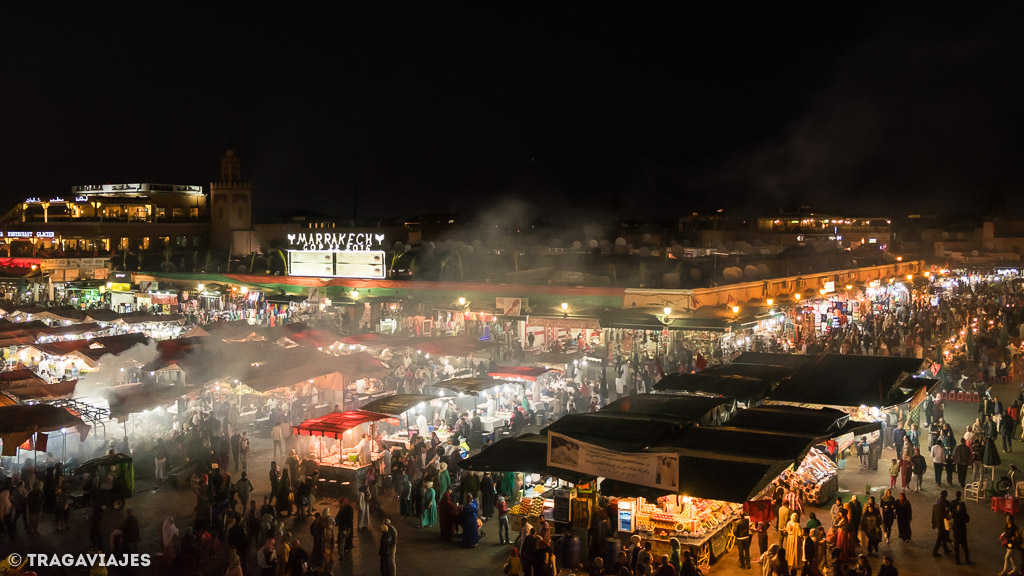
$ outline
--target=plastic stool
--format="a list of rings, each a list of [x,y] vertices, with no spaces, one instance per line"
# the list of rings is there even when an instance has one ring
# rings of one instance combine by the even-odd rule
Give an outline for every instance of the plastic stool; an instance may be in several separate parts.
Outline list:
[[[947,393],[943,389],[938,395],[940,401],[946,401],[947,397]]]
[[[991,508],[992,512],[1001,512],[1004,508],[1004,502],[1002,497],[992,497],[991,504]]]
[[[999,379],[1000,383],[1008,383],[1008,379],[1007,376],[1000,376]]]
[[[1018,507],[1017,504],[1017,499],[1013,497],[1006,497],[1004,500],[1004,510],[1005,514],[1010,515],[1016,515]]]
[[[964,392],[962,391],[958,391],[956,401],[961,402],[965,401],[964,400]]]
[[[972,393],[972,397],[971,401],[974,402],[979,402],[980,400],[979,392],[975,391],[973,392]]]

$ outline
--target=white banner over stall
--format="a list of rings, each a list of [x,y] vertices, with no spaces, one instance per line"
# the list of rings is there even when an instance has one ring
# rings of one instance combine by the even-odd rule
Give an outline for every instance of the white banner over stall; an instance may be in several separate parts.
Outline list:
[[[547,466],[575,471],[585,475],[608,478],[629,483],[672,491],[678,491],[679,471],[678,454],[618,452],[580,441],[549,430],[548,435]]]

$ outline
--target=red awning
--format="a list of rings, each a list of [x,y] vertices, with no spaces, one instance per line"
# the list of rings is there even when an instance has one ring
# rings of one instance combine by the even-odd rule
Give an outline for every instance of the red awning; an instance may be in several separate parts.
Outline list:
[[[360,410],[340,412],[333,412],[317,418],[310,419],[297,426],[293,426],[293,432],[298,435],[319,436],[338,438],[346,431],[365,423],[381,420],[390,420],[397,425],[398,421],[392,415]]]
[[[492,378],[514,379],[531,381],[535,381],[542,375],[550,371],[558,371],[557,369],[542,367],[535,367],[521,366],[519,367],[499,367],[488,373]]]

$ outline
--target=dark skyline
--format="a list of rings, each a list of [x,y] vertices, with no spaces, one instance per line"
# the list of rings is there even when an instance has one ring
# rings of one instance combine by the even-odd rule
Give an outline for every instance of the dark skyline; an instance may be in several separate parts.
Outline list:
[[[673,216],[694,209],[724,207],[741,213],[807,205],[856,213],[1024,214],[1020,196],[1024,87],[1017,5],[931,12],[871,7],[769,5],[655,8],[586,6],[530,9],[522,6],[283,10],[235,4],[109,9],[81,6],[35,10],[6,6],[0,12],[0,105],[0,199],[5,207],[25,197],[65,195],[76,184],[144,181],[207,185],[218,176],[219,157],[230,144],[242,155],[244,176],[253,182],[257,217],[301,207],[349,216],[352,190],[359,189],[360,216],[405,216],[428,212],[490,213],[508,199],[543,219]]]

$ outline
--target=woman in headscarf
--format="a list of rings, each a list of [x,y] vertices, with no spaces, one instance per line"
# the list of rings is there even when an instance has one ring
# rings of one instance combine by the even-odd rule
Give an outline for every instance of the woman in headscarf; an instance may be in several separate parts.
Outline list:
[[[846,562],[855,555],[855,551],[857,536],[856,532],[851,529],[848,518],[848,512],[845,508],[840,511],[836,533],[836,546],[840,551],[840,561]]]
[[[275,540],[275,550],[277,559],[276,572],[276,576],[284,576],[288,574],[289,560],[291,556],[292,546],[292,532],[281,532]]]
[[[799,522],[799,516],[795,513],[791,513],[789,519],[784,528],[786,536],[784,543],[785,557],[790,560],[790,566],[794,568],[799,568],[800,564],[801,542],[802,529]]]
[[[437,489],[437,493],[444,495],[451,487],[451,477],[448,471],[448,464],[445,462],[440,462],[440,471],[438,475]]]
[[[496,496],[496,492],[492,476],[488,473],[484,473],[481,480],[480,485],[481,497],[480,495],[481,517],[486,520],[492,517],[494,513],[494,507]]]
[[[180,544],[181,570],[185,573],[196,573],[200,564],[199,559],[199,544],[194,533],[192,528],[186,528],[183,532],[181,537]]]
[[[906,494],[902,492],[895,506],[895,512],[898,529],[898,535],[900,539],[906,542],[910,542],[912,533],[911,527],[912,513],[912,509],[910,501],[906,498]]]
[[[276,508],[279,515],[291,515],[291,509],[292,503],[290,485],[289,468],[282,469],[281,478],[278,483],[278,491],[276,495]]]
[[[788,555],[787,554],[786,549],[780,549],[770,564],[770,574],[773,576],[790,576],[791,567],[787,559]]]
[[[175,556],[175,548],[176,542],[179,536],[179,532],[174,523],[173,517],[167,516],[164,521],[161,530],[162,551],[165,561],[169,563]]]
[[[436,499],[436,494],[431,481],[425,481],[422,499],[421,527],[433,527],[437,525],[438,521],[438,517]]]
[[[764,554],[762,554],[759,560],[762,570],[762,576],[770,576],[772,562],[780,550],[779,545],[773,543]]]
[[[364,485],[359,488],[358,497],[358,530],[369,529],[370,513],[370,509],[369,505],[370,501],[370,495],[368,486]]]
[[[463,545],[467,547],[475,547],[479,540],[479,533],[477,521],[477,504],[471,493],[466,496],[466,501],[462,511],[462,521]]]
[[[896,499],[893,496],[891,490],[887,489],[880,500],[880,505],[883,527],[883,532],[886,543],[890,543],[892,526],[895,520]]]
[[[224,576],[243,576],[243,573],[241,565],[241,559],[236,551],[233,547],[228,549],[228,568]]]
[[[443,493],[441,500],[438,506],[438,515],[441,540],[445,542],[451,542],[457,521],[459,512],[457,504],[452,500],[453,495],[450,489]]]

